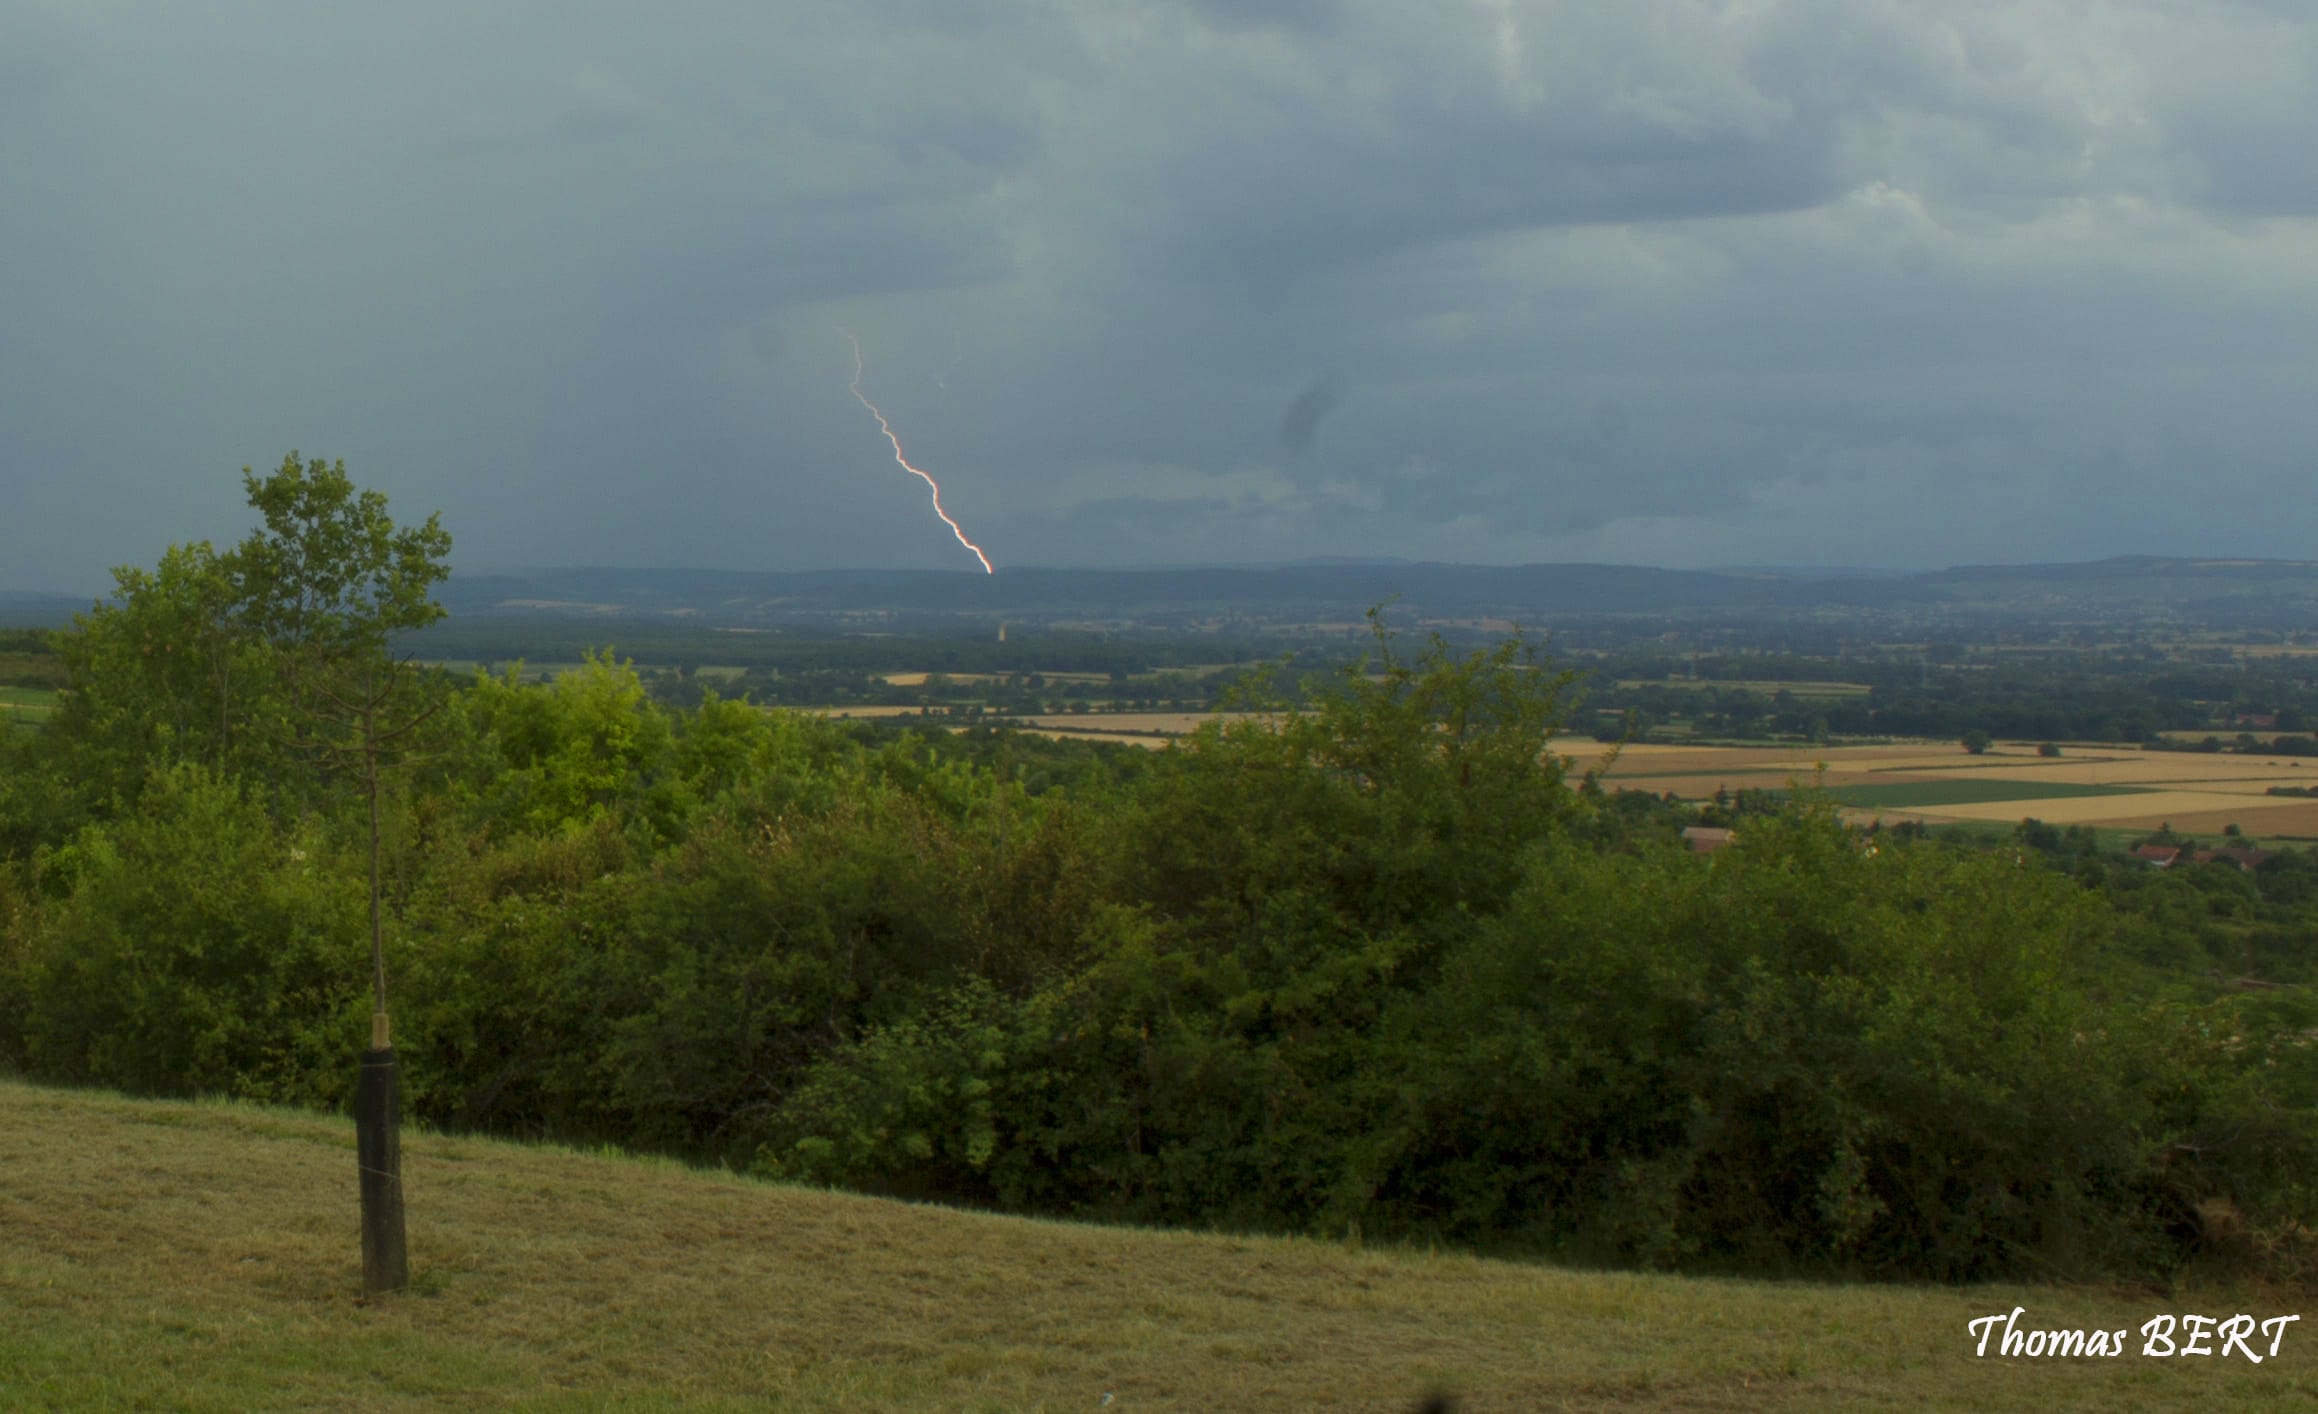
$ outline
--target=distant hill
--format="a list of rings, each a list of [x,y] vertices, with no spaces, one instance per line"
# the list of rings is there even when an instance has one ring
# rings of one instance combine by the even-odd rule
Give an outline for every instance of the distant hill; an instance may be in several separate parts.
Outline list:
[[[2021,621],[2307,629],[2318,624],[2318,563],[2295,561],[2128,557],[2081,564],[1966,566],[1921,573],[1813,569],[1679,570],[1608,564],[1469,565],[1383,562],[1309,563],[1252,568],[1072,569],[1008,568],[990,576],[968,572],[877,570],[795,572],[581,568],[454,576],[442,597],[455,614],[687,618],[718,626],[773,625],[886,615],[1049,621],[1134,621],[1158,626],[1222,619],[1280,623],[1355,620],[1369,606],[1390,600],[1401,613],[1433,619],[1503,619],[1535,624],[1645,616],[1744,621],[1864,618],[1929,626]]]
[[[1781,567],[1686,570],[1589,563],[1485,566],[1379,560],[1197,568],[1006,568],[993,575],[954,571],[866,570],[770,571],[593,567],[454,574],[439,596],[457,618],[662,619],[720,628],[933,626],[944,621],[1165,628],[1274,627],[1356,623],[1369,606],[1391,601],[1396,616],[1438,622],[1515,623],[1542,628],[1597,621],[1645,629],[1648,621],[1938,633],[2019,625],[2263,630],[2285,634],[2318,631],[2318,562],[2134,556],[2082,563],[1962,566],[1927,572]],[[84,596],[0,591],[0,626],[62,625],[89,605]]]
[[[0,627],[54,627],[68,625],[73,615],[88,610],[95,596],[78,596],[39,592],[0,591]]]

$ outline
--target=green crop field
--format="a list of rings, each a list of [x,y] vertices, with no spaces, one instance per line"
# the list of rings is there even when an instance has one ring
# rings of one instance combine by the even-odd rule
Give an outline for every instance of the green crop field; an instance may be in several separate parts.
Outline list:
[[[2056,782],[1944,779],[1832,787],[1823,793],[1841,805],[1862,808],[1907,809],[2003,802],[2154,793],[2147,787]]]
[[[45,720],[56,710],[59,694],[53,690],[40,688],[0,687],[0,726],[33,725]]]

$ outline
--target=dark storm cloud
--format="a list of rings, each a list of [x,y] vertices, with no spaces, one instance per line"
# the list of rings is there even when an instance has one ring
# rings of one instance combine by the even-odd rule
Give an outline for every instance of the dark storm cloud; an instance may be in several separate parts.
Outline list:
[[[1324,375],[1301,391],[1289,404],[1281,419],[1280,438],[1282,446],[1291,452],[1299,455],[1310,452],[1320,421],[1341,402],[1341,386],[1334,374]]]
[[[1211,25],[1228,32],[1270,27],[1309,32],[1321,32],[1333,27],[1340,17],[1339,0],[1184,0],[1185,7]]]
[[[958,552],[854,402],[839,324],[858,330],[879,402],[1003,565],[1376,554],[1477,559],[1948,561],[2160,550],[2301,553],[2318,522],[2298,490],[2318,424],[2309,390],[2318,338],[2318,20],[2298,5],[1872,0],[1389,3],[1385,0],[805,0],[773,9],[702,0],[652,12],[599,3],[129,9],[0,0],[0,242],[12,269],[0,323],[0,587],[96,587],[107,564],[151,561],[168,540],[240,533],[236,469],[296,447],[339,457],[414,513],[442,507],[465,563],[950,564]],[[1318,368],[1358,375],[1349,400]]]

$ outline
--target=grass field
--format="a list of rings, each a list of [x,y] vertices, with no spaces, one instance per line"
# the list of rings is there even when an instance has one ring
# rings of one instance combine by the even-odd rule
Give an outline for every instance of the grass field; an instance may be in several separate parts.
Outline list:
[[[58,693],[49,689],[12,687],[0,687],[0,728],[15,725],[31,726],[45,720],[57,709]]]
[[[763,1184],[657,1162],[461,1138],[405,1135],[413,1289],[374,1301],[360,1295],[351,1123],[247,1106],[135,1101],[0,1081],[0,1406],[14,1408],[657,1409],[1408,1409],[1428,1390],[1452,1391],[1465,1409],[2278,1409],[2318,1400],[2318,1332],[2294,1326],[2268,1361],[2141,1357],[2048,1360],[1976,1358],[1966,1321],[2022,1305],[2039,1326],[2132,1331],[2158,1312],[2287,1314],[2281,1298],[2055,1287],[1872,1287],[1604,1274],[1344,1245],[1040,1223]]]

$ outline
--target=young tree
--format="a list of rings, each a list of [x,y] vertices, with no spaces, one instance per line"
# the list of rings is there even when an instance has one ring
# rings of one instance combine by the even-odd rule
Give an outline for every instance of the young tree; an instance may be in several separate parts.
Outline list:
[[[422,628],[444,615],[429,591],[446,577],[450,538],[433,515],[421,527],[396,529],[381,492],[355,489],[340,462],[302,461],[294,450],[262,481],[245,467],[244,484],[265,525],[236,549],[245,624],[273,660],[287,691],[286,739],[326,769],[353,770],[368,805],[369,917],[374,1004],[371,1047],[363,1059],[356,1101],[361,1180],[365,1284],[372,1290],[397,1289],[408,1282],[398,1150],[399,1096],[387,1009],[380,899],[380,795],[383,771],[406,755],[419,730],[445,701],[442,677],[393,652],[394,635]]]
[[[405,755],[416,732],[442,704],[441,679],[393,652],[393,636],[425,627],[445,615],[430,593],[446,576],[450,537],[434,514],[420,527],[398,529],[388,514],[382,492],[355,489],[341,462],[302,461],[295,450],[264,480],[244,468],[244,489],[265,522],[233,552],[240,583],[242,621],[270,655],[288,695],[284,736],[303,756],[356,774],[369,811],[370,923],[375,1005],[373,1046],[389,1046],[381,924],[379,799],[383,770]]]

